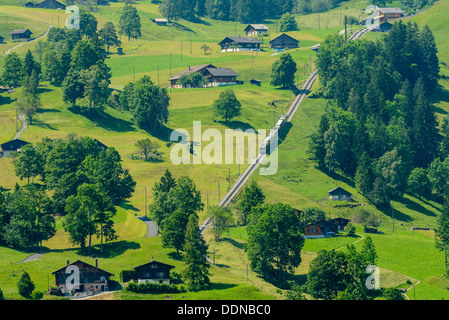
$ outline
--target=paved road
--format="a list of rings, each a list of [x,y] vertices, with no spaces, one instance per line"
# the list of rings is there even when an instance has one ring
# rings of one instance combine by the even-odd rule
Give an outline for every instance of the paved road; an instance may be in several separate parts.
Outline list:
[[[25,114],[23,113],[19,115],[19,119],[22,123],[22,128],[16,135],[14,139],[20,139],[21,134],[26,130],[28,125],[27,124],[26,120],[25,119]]]
[[[139,217],[137,218],[144,222],[145,222],[148,228],[146,237],[154,237],[158,235],[158,228],[157,224],[146,217]]]
[[[40,254],[35,254],[31,255],[25,259],[17,263],[25,263],[27,262],[39,260],[41,256],[45,254],[46,253],[38,253]]]

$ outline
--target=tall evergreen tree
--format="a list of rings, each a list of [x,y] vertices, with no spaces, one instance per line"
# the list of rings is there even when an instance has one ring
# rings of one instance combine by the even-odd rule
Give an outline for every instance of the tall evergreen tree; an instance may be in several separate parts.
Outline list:
[[[203,238],[198,225],[198,215],[195,213],[190,216],[186,228],[184,250],[185,255],[184,260],[186,267],[182,274],[183,278],[186,283],[189,290],[194,291],[204,290],[209,288],[210,281],[209,276],[209,270],[210,266],[207,262],[206,258],[208,246]]]

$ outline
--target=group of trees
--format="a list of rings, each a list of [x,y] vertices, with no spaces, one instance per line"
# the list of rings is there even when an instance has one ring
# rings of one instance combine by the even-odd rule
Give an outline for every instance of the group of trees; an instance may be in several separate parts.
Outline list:
[[[18,109],[25,114],[30,122],[40,104],[37,88],[40,80],[48,81],[53,85],[62,87],[64,102],[71,103],[74,108],[79,101],[81,106],[92,112],[92,110],[100,110],[107,104],[110,93],[109,87],[111,75],[110,68],[104,63],[111,46],[121,46],[119,35],[127,36],[128,40],[137,38],[141,36],[140,18],[134,6],[126,5],[120,18],[118,33],[112,22],[107,22],[99,30],[97,18],[90,13],[81,10],[80,17],[80,29],[50,28],[46,43],[40,40],[33,53],[29,50],[23,60],[14,52],[6,56],[3,71],[0,77],[0,84],[12,87],[24,86],[24,90],[17,102]]]
[[[340,300],[368,300],[372,299],[372,295],[366,285],[367,275],[366,270],[369,265],[375,265],[377,259],[377,255],[375,247],[370,237],[366,237],[363,241],[362,250],[358,253],[354,245],[347,245],[347,252],[332,250],[323,250],[319,252],[317,257],[311,262],[306,282],[304,285],[304,291],[311,295],[314,299],[320,299],[331,300],[335,299]]]
[[[439,76],[439,65],[434,37],[428,26],[419,30],[416,24],[397,22],[389,33],[376,43],[366,40],[347,42],[340,36],[331,36],[322,43],[317,58],[317,64],[323,96],[329,99],[329,103],[321,119],[316,133],[311,135],[308,152],[321,168],[328,171],[337,171],[354,178],[359,191],[380,207],[389,204],[390,199],[400,196],[406,191],[409,174],[415,168],[426,168],[436,159],[441,156],[441,143],[436,119],[429,100],[430,94],[436,86]]]
[[[167,169],[159,181],[154,184],[153,189],[153,203],[149,206],[151,218],[157,223],[161,233],[162,243],[163,247],[175,248],[179,257],[180,250],[184,252],[184,260],[186,267],[183,273],[183,277],[190,291],[195,291],[209,288],[209,265],[206,260],[207,251],[208,247],[202,236],[199,228],[197,212],[202,211],[204,206],[201,200],[201,193],[197,189],[193,180],[186,176],[182,176],[176,179],[172,176],[171,172]]]
[[[151,131],[153,133],[160,129],[162,124],[167,122],[169,114],[168,108],[170,99],[168,95],[167,89],[163,88],[154,84],[150,77],[145,75],[136,82],[129,82],[120,93],[118,98],[119,104],[124,110],[130,111],[133,115],[133,119],[136,124]]]
[[[132,196],[136,183],[127,170],[122,167],[120,154],[113,148],[101,149],[97,142],[89,137],[80,137],[71,133],[65,140],[61,139],[51,140],[46,137],[35,145],[29,144],[23,147],[21,152],[13,161],[17,176],[28,179],[28,184],[23,187],[17,187],[13,192],[7,193],[2,197],[9,199],[9,205],[0,211],[5,227],[2,234],[4,242],[13,247],[30,248],[32,244],[38,243],[49,238],[54,235],[54,221],[53,214],[64,215],[64,228],[69,234],[72,243],[85,248],[87,239],[90,251],[92,235],[97,235],[103,245],[103,240],[112,240],[116,238],[112,219],[116,212],[115,205],[119,204]],[[29,183],[29,178],[41,178],[43,185],[38,188]],[[20,222],[29,219],[27,224]],[[47,192],[51,193],[51,197],[47,196]],[[30,209],[24,210],[25,206]]]
[[[29,124],[32,124],[32,120],[37,110],[41,105],[40,99],[38,92],[39,81],[41,74],[41,64],[34,57],[31,51],[29,49],[22,61],[17,53],[13,52],[5,57],[5,62],[2,74],[0,76],[0,84],[13,88],[22,86],[23,89],[16,103],[18,111],[24,114]]]
[[[228,21],[238,21],[242,23],[257,23],[262,21],[266,18],[274,18],[280,16],[285,13],[292,13],[296,5],[296,1],[292,0],[254,0],[256,1],[243,0],[163,0],[160,5],[160,11],[162,15],[169,19],[175,20],[180,19],[193,20],[199,17],[208,17],[214,19]]]

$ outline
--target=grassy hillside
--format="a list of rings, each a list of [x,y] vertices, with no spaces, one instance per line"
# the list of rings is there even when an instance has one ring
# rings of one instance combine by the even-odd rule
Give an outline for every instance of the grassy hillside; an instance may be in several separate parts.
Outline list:
[[[168,77],[192,65],[210,63],[223,67],[232,67],[244,81],[256,78],[262,80],[261,88],[247,84],[233,88],[242,105],[242,114],[227,126],[221,121],[213,122],[211,105],[224,88],[192,89],[170,89],[170,117],[166,126],[170,129],[184,128],[191,132],[193,121],[201,121],[203,129],[214,128],[223,133],[226,128],[245,128],[265,129],[267,125],[272,126],[273,112],[277,118],[295,96],[288,91],[269,86],[271,65],[279,57],[267,48],[268,39],[264,38],[264,50],[258,53],[221,53],[217,44],[224,36],[240,34],[245,26],[241,24],[203,19],[199,24],[181,20],[169,27],[160,27],[151,22],[152,17],[160,17],[157,6],[146,0],[137,2],[137,8],[142,18],[142,38],[131,42],[122,37],[124,55],[117,55],[114,47],[107,62],[112,70],[112,88],[117,89],[145,74],[164,87],[168,86]],[[406,286],[408,282],[422,281],[416,289],[416,299],[437,299],[449,297],[446,282],[440,275],[444,272],[443,255],[434,248],[432,232],[410,232],[410,226],[434,227],[439,208],[437,203],[425,202],[408,195],[393,204],[394,212],[379,212],[362,196],[358,194],[352,181],[342,176],[330,175],[317,169],[306,153],[308,137],[315,129],[327,102],[312,94],[302,105],[291,122],[287,136],[279,147],[279,166],[277,174],[272,176],[261,176],[257,173],[252,177],[262,186],[268,202],[285,202],[296,208],[317,206],[326,210],[333,216],[350,216],[354,209],[334,208],[335,203],[327,200],[327,191],[339,185],[355,195],[357,201],[382,215],[381,233],[372,236],[378,252],[382,286]],[[35,117],[34,124],[25,131],[22,137],[25,141],[35,142],[46,136],[53,138],[63,137],[72,132],[93,137],[118,150],[123,160],[123,166],[129,169],[137,184],[134,196],[121,206],[115,220],[119,237],[118,241],[107,245],[107,254],[100,257],[100,266],[115,274],[113,279],[118,280],[119,271],[147,262],[152,256],[157,260],[174,265],[176,273],[182,271],[183,263],[175,257],[173,250],[161,248],[161,237],[145,238],[146,226],[135,217],[145,215],[145,201],[151,203],[151,187],[168,167],[176,177],[183,175],[191,176],[202,194],[204,203],[214,204],[218,202],[218,180],[221,197],[247,165],[173,165],[170,160],[170,147],[166,146],[167,136],[155,137],[134,125],[130,113],[108,108],[96,117],[73,112],[61,99],[61,89],[47,84],[39,93],[43,105]],[[252,272],[246,277],[247,258],[243,248],[247,230],[241,227],[231,229],[221,242],[215,243],[210,234],[206,234],[210,253],[215,248],[217,266],[212,267],[212,291],[171,295],[169,299],[271,299],[282,298],[276,293],[277,287],[265,281]],[[51,251],[37,261],[18,264],[30,254],[0,247],[0,270],[5,276],[0,277],[0,287],[7,298],[18,298],[15,285],[22,270],[28,270],[39,291],[45,291],[52,272],[65,264],[67,259],[73,260],[80,259],[92,264],[93,258],[80,255],[77,248],[70,246],[59,218],[57,234],[43,245]],[[301,41],[301,48],[289,51],[298,66],[297,79],[300,86],[310,69],[310,61],[316,55],[307,47],[320,42],[328,35],[341,31],[340,13],[357,17],[367,5],[367,1],[350,1],[326,13],[296,16],[301,30],[290,34]],[[12,6],[10,1],[0,0],[0,20],[3,13],[10,13],[20,23],[45,31],[46,26],[43,22],[32,25],[37,19],[54,25],[63,24],[67,16],[62,10],[31,9]],[[310,263],[320,249],[333,249],[344,250],[347,243],[360,245],[364,235],[358,227],[358,238],[343,238],[307,240],[302,255],[303,261],[293,277],[300,282],[304,281]],[[440,0],[431,10],[413,19],[421,25],[429,24],[437,39],[441,61],[449,63],[449,49],[445,40],[444,10],[449,7],[449,0]],[[16,128],[14,99],[21,93],[19,88],[16,93],[0,95],[0,143],[14,138]],[[159,141],[163,162],[151,163],[127,158],[136,151],[135,142],[146,137]],[[10,190],[16,183],[25,184],[15,176],[11,159],[0,159],[0,185]],[[435,106],[439,119],[449,111],[448,80],[442,79],[440,89],[435,98]],[[112,20],[117,26],[122,3],[112,3],[111,7],[103,7],[95,13],[100,25]],[[112,299],[162,299],[166,296],[130,295],[116,293],[103,298]],[[270,29],[270,38],[278,34],[276,20],[269,20],[265,23]],[[205,42],[213,49],[205,55],[200,48]],[[30,43],[17,50],[21,54],[36,44]],[[448,66],[443,63],[442,74],[449,76]],[[204,219],[206,212],[201,212],[200,219]],[[396,221],[393,233],[393,213]],[[315,92],[319,87],[318,81],[314,87]],[[268,102],[275,102],[275,106],[269,106]],[[227,181],[230,168],[231,181]]]

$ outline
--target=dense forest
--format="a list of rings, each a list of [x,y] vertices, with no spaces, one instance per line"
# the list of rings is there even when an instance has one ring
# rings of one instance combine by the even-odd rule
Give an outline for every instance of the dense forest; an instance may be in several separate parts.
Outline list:
[[[447,118],[440,131],[430,99],[438,84],[439,74],[439,63],[434,37],[430,29],[424,26],[420,31],[416,24],[399,22],[393,25],[392,31],[376,42],[365,40],[346,43],[342,36],[331,36],[324,41],[317,56],[317,64],[321,85],[321,94],[330,101],[316,131],[311,137],[309,151],[311,156],[323,170],[337,172],[355,179],[358,190],[379,207],[388,206],[391,199],[401,196],[408,190],[424,197],[432,196],[441,201],[446,182],[441,183],[440,178],[448,178],[448,151]]]
[[[286,13],[308,14],[327,11],[338,6],[343,0],[238,0],[162,0],[160,4],[160,11],[163,16],[169,19],[175,20],[180,19],[195,20],[201,17],[206,17],[218,20],[229,21],[237,21],[243,23],[259,23],[266,19],[275,19]],[[420,9],[427,5],[431,5],[434,0],[407,0],[402,3],[402,10],[407,11],[416,9]],[[387,0],[373,0],[366,4],[371,4],[379,6],[388,6]]]

